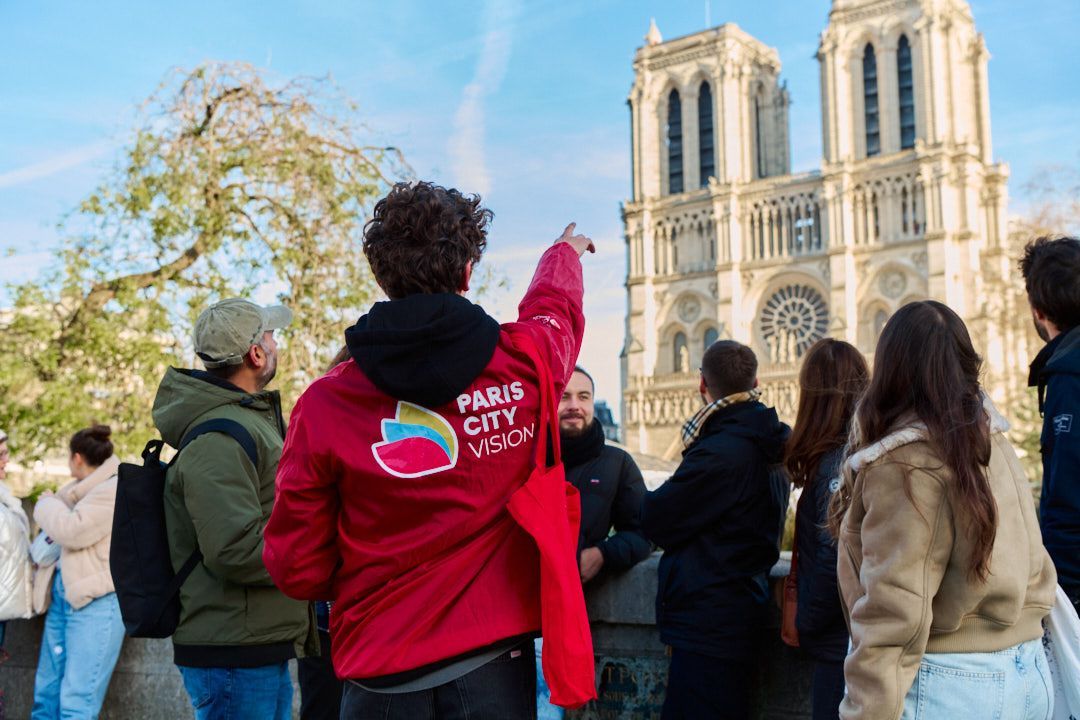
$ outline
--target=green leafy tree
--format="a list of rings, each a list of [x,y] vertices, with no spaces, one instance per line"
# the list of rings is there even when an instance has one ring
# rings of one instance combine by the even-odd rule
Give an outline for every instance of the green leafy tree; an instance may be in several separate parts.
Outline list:
[[[232,295],[274,295],[295,310],[295,323],[280,334],[284,342],[276,383],[288,403],[323,369],[339,348],[342,328],[358,315],[377,291],[360,249],[362,226],[372,202],[409,170],[397,150],[364,143],[368,133],[355,121],[356,107],[324,80],[301,78],[273,85],[255,68],[241,64],[207,64],[191,72],[172,71],[143,107],[140,121],[114,172],[62,223],[68,237],[53,269],[43,278],[9,287],[13,306],[0,320],[0,426],[12,429],[22,457],[34,458],[63,445],[71,433],[94,420],[111,424],[121,452],[132,453],[154,433],[149,411],[158,382],[168,364],[192,364],[189,337],[194,318],[209,302]]]

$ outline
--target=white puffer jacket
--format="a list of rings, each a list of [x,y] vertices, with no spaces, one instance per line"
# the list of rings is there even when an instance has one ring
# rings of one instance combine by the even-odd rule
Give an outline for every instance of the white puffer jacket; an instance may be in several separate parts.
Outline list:
[[[29,554],[29,524],[19,499],[15,498],[7,486],[0,482],[0,621],[32,617],[32,591],[33,569]]]

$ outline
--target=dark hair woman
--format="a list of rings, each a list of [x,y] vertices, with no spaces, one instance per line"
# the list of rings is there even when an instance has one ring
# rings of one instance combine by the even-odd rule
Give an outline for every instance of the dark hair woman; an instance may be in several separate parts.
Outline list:
[[[840,489],[831,501],[830,526],[839,538],[838,581],[851,632],[852,649],[845,665],[847,692],[840,709],[842,717],[1006,717],[1018,720],[1047,718],[1052,699],[1040,624],[1055,602],[1056,574],[1042,542],[1027,479],[1003,431],[1009,427],[980,389],[981,362],[962,320],[944,304],[928,301],[906,304],[886,324],[876,350],[872,380],[855,413]]]
[[[35,680],[33,717],[97,717],[123,642],[124,628],[109,566],[112,524],[119,460],[114,454],[109,426],[95,425],[75,433],[69,444],[69,465],[73,481],[54,494],[46,493],[34,507],[34,519],[51,541],[60,546],[59,560],[42,561],[34,582],[35,608],[40,611],[51,593]]]
[[[799,376],[799,400],[796,423],[785,450],[785,465],[795,486],[802,489],[796,513],[796,535],[798,559],[798,600],[796,618],[800,647],[814,659],[812,702],[814,720],[835,720],[844,692],[843,662],[848,650],[848,634],[837,588],[836,571],[837,557],[836,544],[826,528],[830,498],[839,486],[840,461],[857,401],[869,382],[869,369],[861,353],[853,345],[826,337],[814,344],[807,352]]]

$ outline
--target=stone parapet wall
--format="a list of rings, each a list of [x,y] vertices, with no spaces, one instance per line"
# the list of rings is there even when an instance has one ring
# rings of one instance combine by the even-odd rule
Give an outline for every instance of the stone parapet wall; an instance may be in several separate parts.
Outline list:
[[[658,552],[626,573],[590,584],[586,592],[597,660],[598,701],[568,715],[569,720],[659,720],[666,687],[668,658],[654,623],[654,604],[659,556]],[[100,718],[109,719],[171,720],[193,717],[168,640],[126,639]],[[811,664],[797,651],[782,645],[775,623],[762,637],[755,701],[756,719],[787,720],[810,717]],[[28,718],[32,702],[33,684],[43,625],[42,617],[27,621],[9,621],[4,647],[11,657],[0,666],[0,688],[3,692],[7,718]],[[786,575],[788,562],[782,559],[773,572],[774,581]],[[298,717],[299,689],[294,694],[294,717]],[[292,664],[295,689],[295,660]]]
[[[593,635],[599,698],[582,709],[566,714],[570,720],[659,720],[666,689],[668,661],[667,648],[661,643],[655,623],[654,603],[660,554],[656,553],[627,572],[587,587],[586,595]],[[813,665],[800,652],[783,644],[779,637],[779,611],[762,637],[754,702],[755,720],[792,720],[811,717],[810,692]],[[790,565],[786,554],[771,572],[774,584],[786,576]]]

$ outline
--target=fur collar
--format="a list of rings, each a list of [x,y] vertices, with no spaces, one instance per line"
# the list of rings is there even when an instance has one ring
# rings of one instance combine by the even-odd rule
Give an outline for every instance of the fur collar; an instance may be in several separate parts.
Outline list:
[[[863,448],[847,458],[846,464],[856,473],[888,453],[902,446],[927,439],[927,429],[923,423],[917,421],[893,431],[880,440]],[[990,434],[1006,432],[1010,426],[1008,422],[997,410],[988,396],[984,392],[983,397],[983,407],[990,420]]]

